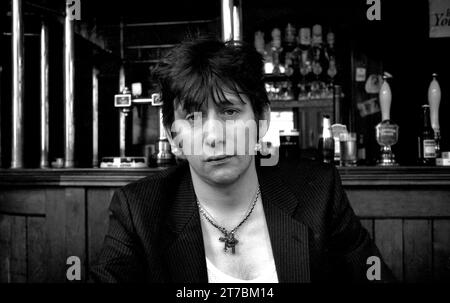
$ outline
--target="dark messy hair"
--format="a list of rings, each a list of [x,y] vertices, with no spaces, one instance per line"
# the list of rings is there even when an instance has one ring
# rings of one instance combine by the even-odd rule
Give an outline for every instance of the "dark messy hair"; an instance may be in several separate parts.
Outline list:
[[[189,112],[198,111],[204,103],[211,97],[216,103],[227,102],[224,91],[234,93],[244,102],[241,95],[245,95],[249,99],[257,121],[269,102],[262,79],[263,75],[263,57],[251,46],[242,42],[233,41],[223,42],[216,39],[204,37],[186,41],[173,48],[161,61],[153,71],[153,76],[159,86],[163,103],[163,125],[169,129],[174,120],[174,109],[181,105],[183,109]]]

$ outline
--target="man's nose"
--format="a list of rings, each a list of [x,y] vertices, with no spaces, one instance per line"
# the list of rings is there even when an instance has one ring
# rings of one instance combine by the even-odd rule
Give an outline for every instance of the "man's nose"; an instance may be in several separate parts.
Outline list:
[[[215,148],[218,144],[222,144],[224,140],[223,128],[223,122],[219,118],[215,111],[208,111],[205,123],[204,123],[203,127],[204,143],[208,146]]]

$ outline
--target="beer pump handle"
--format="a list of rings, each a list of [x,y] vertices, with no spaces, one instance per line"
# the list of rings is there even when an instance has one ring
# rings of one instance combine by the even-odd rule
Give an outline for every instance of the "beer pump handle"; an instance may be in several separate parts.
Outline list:
[[[431,124],[434,131],[439,131],[440,126],[439,125],[439,109],[441,98],[441,91],[440,86],[437,80],[437,74],[433,73],[433,79],[430,84],[428,91],[428,101],[430,108],[430,114]]]
[[[165,140],[168,138],[167,137],[165,129],[163,122],[162,103],[161,95],[158,93],[153,93],[151,96],[151,105],[157,107],[158,107],[159,115],[159,130],[160,128],[159,140]]]
[[[389,120],[390,120],[390,110],[392,98],[392,95],[390,87],[386,76],[383,76],[384,81],[383,81],[379,94],[379,99],[382,117],[382,121]]]

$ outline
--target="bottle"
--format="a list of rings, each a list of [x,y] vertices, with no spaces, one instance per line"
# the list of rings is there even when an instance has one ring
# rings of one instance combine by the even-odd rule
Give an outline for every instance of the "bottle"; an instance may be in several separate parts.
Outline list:
[[[313,28],[312,47],[311,45],[312,53],[312,71],[315,76],[315,80],[311,83],[311,93],[312,97],[318,98],[322,98],[322,91],[324,87],[324,82],[322,81],[324,65],[323,59],[322,30],[321,25],[317,24],[313,26]]]
[[[309,92],[307,85],[310,80],[312,69],[311,46],[311,28],[301,28],[299,31],[298,42],[298,46],[296,49],[296,55],[298,62],[299,71],[301,79],[298,84],[299,91],[298,98],[300,100],[307,99]]]
[[[283,51],[281,55],[281,56],[283,60],[287,76],[292,76],[294,73],[296,62],[297,61],[295,57],[294,58],[294,53],[296,46],[295,40],[296,30],[289,22],[285,30],[285,38],[283,44]]]
[[[268,74],[272,73],[273,69],[272,57],[266,49],[265,44],[264,33],[261,31],[256,31],[254,35],[254,45],[256,50],[263,56],[264,64],[264,74]]]
[[[280,61],[280,55],[283,50],[281,44],[281,32],[278,28],[274,28],[271,33],[272,37],[271,48],[273,64],[274,66],[273,70],[273,74],[279,75],[280,74],[284,74],[285,70]]]
[[[311,47],[311,30],[312,29],[304,27],[306,28],[300,28],[299,33],[298,31],[298,36],[297,40],[299,49],[302,53],[304,51],[309,52]]]
[[[283,100],[294,100],[294,91],[293,86],[294,78],[295,66],[298,65],[295,55],[294,56],[296,45],[295,41],[296,29],[289,22],[285,30],[285,38],[283,42],[282,48],[281,59],[285,69],[285,73],[288,78],[282,82],[281,90],[283,91],[282,96]]]
[[[327,115],[323,115],[322,122],[322,134],[319,140],[319,146],[318,144],[319,153],[319,157],[322,162],[327,163],[334,163],[334,140],[332,135],[331,128],[330,117]]]
[[[365,165],[366,163],[366,150],[364,142],[364,135],[362,134],[360,134],[358,139],[357,150],[358,165]]]
[[[312,45],[313,60],[316,61],[321,61],[322,57],[323,48],[322,29],[321,25],[317,24],[313,26]]]
[[[254,35],[254,46],[255,48],[261,55],[266,56],[267,54],[266,50],[265,52],[265,48],[264,33],[261,31],[256,31]]]
[[[430,116],[429,105],[427,104],[422,106],[423,111],[422,116],[422,126],[418,140],[419,148],[419,164],[424,165],[435,165],[435,161],[436,155],[435,147],[434,132],[431,126],[430,120]]]
[[[328,32],[326,38],[326,42],[327,42],[324,50],[324,54],[327,61],[329,61],[336,56],[335,45],[335,35],[332,31]]]
[[[331,85],[334,83],[334,79],[337,73],[336,62],[335,40],[335,36],[333,32],[328,32],[327,37],[327,44],[325,48],[324,54],[326,59],[328,68],[327,67],[328,84]]]

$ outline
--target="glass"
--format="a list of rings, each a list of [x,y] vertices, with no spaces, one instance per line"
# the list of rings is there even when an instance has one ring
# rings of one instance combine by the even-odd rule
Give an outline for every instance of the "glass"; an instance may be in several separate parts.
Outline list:
[[[356,166],[357,162],[357,134],[355,133],[341,133],[339,137],[340,143],[340,154],[341,158],[340,163],[341,166]]]

